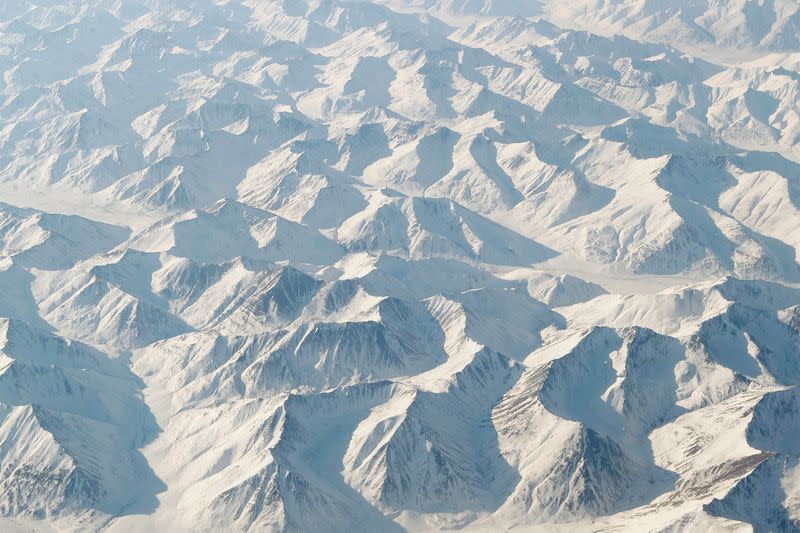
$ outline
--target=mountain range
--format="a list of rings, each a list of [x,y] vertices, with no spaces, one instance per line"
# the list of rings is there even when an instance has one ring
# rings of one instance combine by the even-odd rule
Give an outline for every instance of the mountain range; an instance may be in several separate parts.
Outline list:
[[[16,0],[0,6],[0,531],[68,531],[505,531],[800,532],[800,4],[791,0]]]

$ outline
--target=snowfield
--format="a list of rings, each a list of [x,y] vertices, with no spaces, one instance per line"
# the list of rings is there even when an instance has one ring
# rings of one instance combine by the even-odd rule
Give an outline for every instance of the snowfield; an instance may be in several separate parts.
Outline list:
[[[16,0],[0,4],[0,531],[100,531],[112,533],[167,531],[316,532],[469,531],[800,532],[800,3],[789,0]]]

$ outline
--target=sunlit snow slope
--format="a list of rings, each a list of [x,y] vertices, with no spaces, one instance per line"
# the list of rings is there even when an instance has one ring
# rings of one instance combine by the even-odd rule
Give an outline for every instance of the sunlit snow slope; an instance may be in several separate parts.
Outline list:
[[[800,531],[800,7],[795,0],[12,0],[0,6],[0,531],[235,531],[340,532],[409,531]]]

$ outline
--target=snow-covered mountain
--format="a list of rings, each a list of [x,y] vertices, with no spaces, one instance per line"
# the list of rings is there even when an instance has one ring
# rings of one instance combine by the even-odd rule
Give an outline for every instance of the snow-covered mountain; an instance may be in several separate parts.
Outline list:
[[[800,4],[788,0],[18,0],[0,3],[0,511],[1,531],[652,531],[800,531]]]

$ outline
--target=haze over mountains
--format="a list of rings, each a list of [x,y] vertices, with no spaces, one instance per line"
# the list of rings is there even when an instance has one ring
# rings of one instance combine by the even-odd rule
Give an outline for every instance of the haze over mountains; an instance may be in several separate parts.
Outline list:
[[[0,4],[0,529],[6,531],[655,531],[800,531],[800,6],[794,0],[381,0],[21,0]]]

